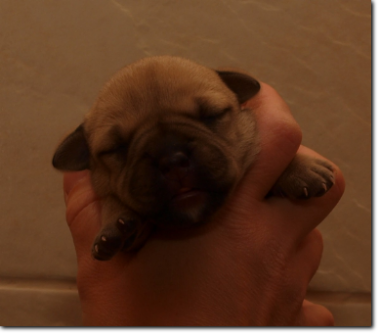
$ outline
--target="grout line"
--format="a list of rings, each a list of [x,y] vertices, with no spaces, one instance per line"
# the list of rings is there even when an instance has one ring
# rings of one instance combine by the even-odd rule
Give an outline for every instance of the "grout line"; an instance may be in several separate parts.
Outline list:
[[[77,290],[76,281],[71,279],[49,279],[27,278],[0,278],[0,291],[9,290],[30,290],[45,291],[49,290],[60,291],[65,291],[76,292]]]
[[[321,303],[352,304],[372,304],[372,294],[369,292],[339,292],[317,291],[309,291],[306,295],[306,299],[316,303]]]
[[[28,278],[0,278],[0,291],[13,290],[45,291],[61,291],[73,293],[77,293],[76,281],[73,279],[50,279]],[[308,291],[306,297],[309,300],[316,303],[352,304],[371,304],[372,300],[372,294],[369,292],[339,292],[317,291]]]

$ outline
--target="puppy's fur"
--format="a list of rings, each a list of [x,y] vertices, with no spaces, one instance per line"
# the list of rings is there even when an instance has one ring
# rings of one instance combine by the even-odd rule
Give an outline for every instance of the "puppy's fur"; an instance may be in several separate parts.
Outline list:
[[[83,123],[60,144],[53,158],[53,164],[56,169],[71,171],[90,169],[94,190],[103,200],[102,218],[103,227],[94,243],[92,251],[94,257],[100,260],[108,259],[121,249],[138,250],[146,240],[153,227],[164,229],[175,229],[202,224],[219,208],[254,161],[259,149],[259,144],[253,112],[240,106],[260,91],[260,85],[256,80],[245,74],[227,71],[217,71],[204,67],[182,58],[164,56],[143,59],[124,68],[107,83]],[[322,195],[332,186],[334,179],[331,166],[325,162],[297,155],[273,189],[274,193],[294,198],[305,198]]]

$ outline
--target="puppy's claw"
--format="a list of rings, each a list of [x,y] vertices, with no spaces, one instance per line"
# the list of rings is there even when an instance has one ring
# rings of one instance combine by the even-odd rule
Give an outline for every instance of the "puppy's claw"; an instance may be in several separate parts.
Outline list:
[[[306,198],[308,198],[309,192],[308,194],[308,190],[305,186],[303,189],[305,197]]]
[[[124,218],[119,218],[117,221],[116,225],[119,230],[123,235],[127,237],[129,236],[136,230],[137,226],[137,221],[132,219],[128,220],[122,219]]]
[[[121,248],[123,243],[123,239],[120,233],[116,229],[114,230],[108,228],[102,230],[95,240],[92,250],[92,254],[95,259],[100,260],[107,260],[113,257]]]
[[[94,244],[92,252],[92,255],[95,259],[100,260],[107,260],[111,258],[112,256],[113,255],[109,255],[101,251],[100,252],[99,244]]]

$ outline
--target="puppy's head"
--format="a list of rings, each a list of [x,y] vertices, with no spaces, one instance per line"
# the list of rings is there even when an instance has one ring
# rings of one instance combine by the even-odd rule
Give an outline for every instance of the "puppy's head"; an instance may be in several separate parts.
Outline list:
[[[257,93],[260,87],[256,80],[242,73],[212,70],[181,58],[164,56],[144,59],[128,66],[115,75],[102,90],[95,104],[81,125],[63,141],[56,151],[53,161],[54,167],[61,170],[75,170],[90,169],[95,190],[99,196],[115,196],[128,207],[143,217],[153,219],[160,227],[178,227],[201,223],[220,206],[244,173],[256,153],[254,120],[250,111],[241,108],[241,104]]]

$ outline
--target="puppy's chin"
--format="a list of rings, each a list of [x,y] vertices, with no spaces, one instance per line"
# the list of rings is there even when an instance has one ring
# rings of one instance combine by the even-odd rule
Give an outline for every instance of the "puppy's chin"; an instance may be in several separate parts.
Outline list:
[[[198,226],[204,223],[214,213],[222,206],[227,196],[227,193],[211,193],[195,190],[190,190],[173,198],[155,217],[154,222],[159,228],[172,230],[189,228]]]

